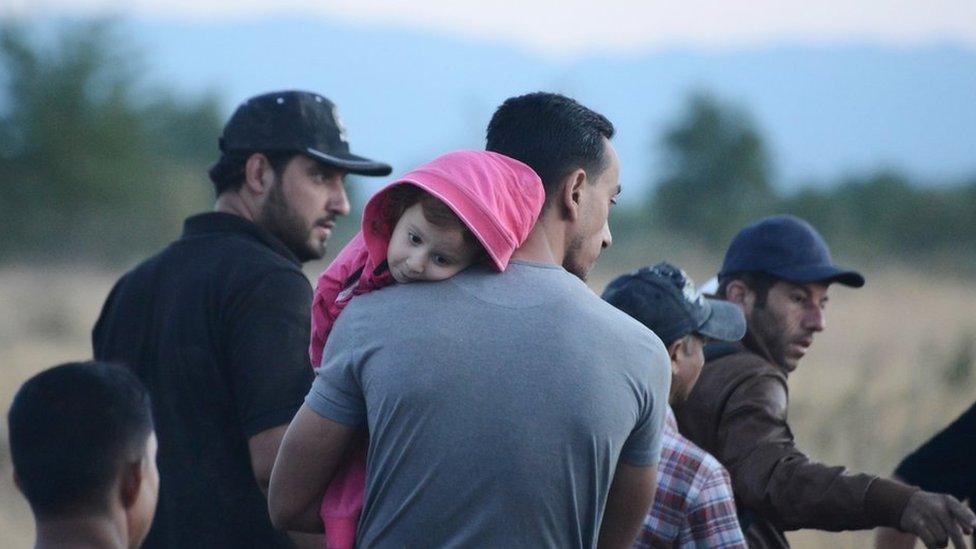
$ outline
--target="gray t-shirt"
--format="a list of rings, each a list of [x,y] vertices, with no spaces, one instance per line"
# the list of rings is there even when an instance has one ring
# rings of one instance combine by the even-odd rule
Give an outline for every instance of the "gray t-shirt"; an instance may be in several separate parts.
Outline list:
[[[318,415],[346,425],[367,425],[370,433],[365,504],[357,535],[360,547],[595,547],[607,496],[618,459],[637,467],[657,464],[670,380],[669,358],[661,341],[645,327],[600,299],[581,281],[558,266],[513,260],[503,274],[475,266],[444,282],[395,285],[354,298],[339,317],[325,346],[323,362],[306,402]]]

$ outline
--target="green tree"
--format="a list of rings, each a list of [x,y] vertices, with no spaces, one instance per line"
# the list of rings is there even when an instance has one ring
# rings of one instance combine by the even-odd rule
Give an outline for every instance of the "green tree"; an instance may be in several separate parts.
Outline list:
[[[665,228],[699,240],[714,248],[722,247],[746,223],[768,212],[775,199],[769,180],[769,164],[761,136],[749,116],[702,93],[690,97],[685,113],[675,125],[666,131],[663,138],[665,173],[657,187],[651,203],[652,214]]]
[[[186,102],[145,82],[139,56],[110,21],[64,24],[54,42],[41,40],[27,29],[8,23],[0,30],[0,77],[3,90],[0,101],[0,228],[4,233],[0,250],[5,256],[38,257],[60,256],[102,261],[144,252],[171,238],[184,214],[205,204],[207,189],[201,177],[205,163],[200,150],[213,151],[220,122],[214,97]]]

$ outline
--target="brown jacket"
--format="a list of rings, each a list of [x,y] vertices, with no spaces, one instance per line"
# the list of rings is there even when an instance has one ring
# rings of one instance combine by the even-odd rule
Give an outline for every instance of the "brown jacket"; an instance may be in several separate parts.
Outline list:
[[[709,346],[703,371],[688,400],[674,409],[681,433],[717,458],[729,471],[743,529],[751,548],[783,548],[790,547],[782,531],[809,528],[837,531],[885,526],[897,527],[908,499],[916,489],[897,482],[866,474],[854,474],[839,466],[829,466],[814,462],[796,447],[787,419],[788,403],[787,374],[755,350],[758,346],[748,344],[748,334],[746,344],[718,344]]]

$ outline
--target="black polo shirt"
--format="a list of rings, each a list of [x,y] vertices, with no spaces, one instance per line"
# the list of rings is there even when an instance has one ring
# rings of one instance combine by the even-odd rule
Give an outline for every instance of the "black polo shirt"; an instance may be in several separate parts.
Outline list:
[[[297,258],[274,236],[242,217],[223,213],[205,213],[188,218],[181,238],[122,277],[110,293],[92,333],[95,359],[127,363],[147,386],[151,395],[159,445],[158,461],[161,482],[158,508],[145,547],[189,548],[258,547],[291,546],[286,537],[271,527],[266,500],[253,477],[247,440],[257,433],[288,423],[302,403],[313,378],[308,356],[311,288]]]
[[[894,473],[907,482],[928,491],[950,494],[959,499],[968,502],[970,508],[976,511],[976,403],[958,418],[902,461]]]

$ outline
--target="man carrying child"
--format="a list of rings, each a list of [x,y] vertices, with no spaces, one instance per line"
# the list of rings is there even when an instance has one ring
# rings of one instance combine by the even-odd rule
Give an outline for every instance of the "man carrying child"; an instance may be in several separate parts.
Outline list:
[[[606,118],[562,95],[539,93],[509,99],[499,108],[488,127],[488,149],[525,163],[541,177],[546,201],[538,221],[503,273],[479,264],[437,283],[396,284],[352,299],[334,324],[314,386],[285,436],[272,477],[269,500],[272,519],[279,528],[320,530],[319,503],[355,431],[368,425],[370,441],[364,506],[357,533],[357,544],[370,547],[435,546],[627,546],[634,541],[652,499],[670,378],[666,348],[649,330],[599,299],[582,281],[602,251],[612,243],[607,217],[618,192],[618,159],[610,142],[614,129]]]

